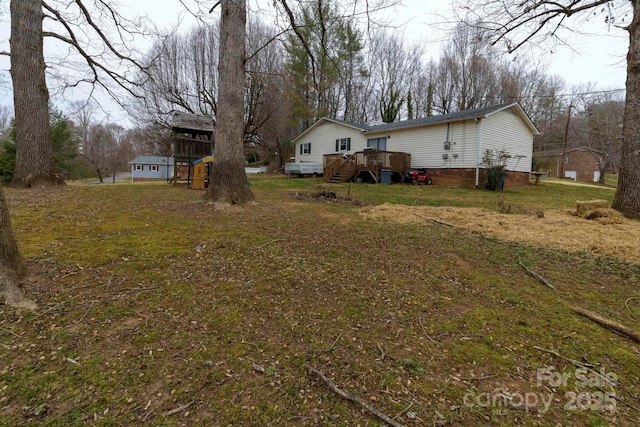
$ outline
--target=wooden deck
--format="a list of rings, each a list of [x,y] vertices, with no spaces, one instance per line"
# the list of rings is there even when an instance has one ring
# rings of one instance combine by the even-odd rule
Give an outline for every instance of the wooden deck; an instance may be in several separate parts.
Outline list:
[[[343,153],[324,155],[324,175],[325,181],[335,183],[351,181],[360,178],[367,181],[380,182],[381,172],[385,170],[401,174],[410,168],[411,161],[411,157],[408,153],[384,151],[373,149],[367,149],[345,157]]]

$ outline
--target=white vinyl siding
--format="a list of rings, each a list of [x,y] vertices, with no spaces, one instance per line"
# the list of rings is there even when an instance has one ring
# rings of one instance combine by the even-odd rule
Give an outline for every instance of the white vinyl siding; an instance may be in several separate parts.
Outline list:
[[[344,125],[328,121],[326,121],[317,125],[306,133],[298,137],[296,141],[296,152],[295,162],[323,162],[323,158],[324,154],[332,154],[336,153],[336,142],[342,140],[350,139],[350,145],[349,149],[345,151],[340,150],[338,151],[350,154],[355,152],[364,150],[366,147],[366,140],[360,130]],[[313,148],[310,154],[300,154],[300,148],[301,144],[312,144]]]
[[[504,150],[511,157],[507,162],[507,170],[523,172],[531,172],[533,137],[531,131],[520,118],[510,108],[491,115],[482,121],[482,136],[481,157],[487,149],[497,152]]]
[[[486,149],[501,151],[505,150],[511,157],[507,164],[507,170],[530,172],[534,130],[511,107],[495,112],[477,121],[473,119],[462,121],[410,128],[390,129],[362,133],[360,129],[323,119],[295,140],[296,161],[323,162],[323,154],[333,154],[340,152],[350,154],[364,150],[367,146],[367,140],[374,140],[378,138],[386,138],[386,151],[405,152],[411,154],[411,166],[431,168],[477,168],[478,164],[478,130],[481,126],[480,161]],[[300,144],[313,144],[312,153],[301,155]],[[350,140],[350,147],[346,152],[339,149],[345,145],[341,142]]]
[[[396,130],[392,133],[388,132],[387,151],[395,151],[411,153],[411,167],[444,168],[475,168],[476,164],[476,146],[477,134],[475,121],[471,120],[463,122],[454,122],[449,124],[449,149],[445,149],[445,142],[447,138],[447,123],[430,126]],[[375,134],[367,134],[368,138],[374,138]],[[443,154],[447,154],[447,160],[443,159]]]

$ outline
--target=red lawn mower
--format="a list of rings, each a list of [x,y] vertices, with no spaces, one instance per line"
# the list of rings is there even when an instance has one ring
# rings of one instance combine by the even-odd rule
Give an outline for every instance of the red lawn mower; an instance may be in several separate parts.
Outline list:
[[[417,185],[432,185],[432,180],[430,175],[425,168],[420,168],[416,169],[411,169],[405,172],[403,182],[416,184]]]

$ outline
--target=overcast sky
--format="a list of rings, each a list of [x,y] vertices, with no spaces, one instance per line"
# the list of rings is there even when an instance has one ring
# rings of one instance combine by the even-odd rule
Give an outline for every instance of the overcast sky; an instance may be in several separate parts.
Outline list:
[[[605,24],[601,16],[579,23],[580,32],[565,32],[563,37],[571,47],[550,45],[541,47],[525,46],[519,54],[532,54],[548,65],[547,73],[562,76],[568,86],[589,82],[596,83],[599,88],[624,88],[626,77],[626,54],[628,46],[628,37],[627,32],[616,27]],[[425,47],[428,57],[439,57],[442,42],[446,41],[445,22],[452,19],[452,9],[451,0],[402,0],[403,6],[390,11],[382,16],[392,19],[396,25],[401,26],[397,31],[403,30],[406,37],[421,42]],[[143,13],[148,13],[156,22],[168,25],[176,22],[179,15],[183,17],[182,25],[189,26],[192,21],[182,11],[182,7],[177,0],[165,1],[162,8],[158,7],[157,0],[120,0]],[[256,10],[262,5],[260,16],[268,21],[268,11],[272,9],[268,0],[249,0],[249,8]]]
[[[612,26],[608,27],[600,17],[581,24],[580,28],[584,34],[570,33],[564,35],[572,48],[547,46],[524,49],[519,54],[527,54],[529,50],[540,60],[547,65],[547,73],[561,76],[569,86],[590,82],[596,84],[599,89],[613,89],[624,88],[626,75],[626,53],[628,45],[627,35],[625,31]],[[404,7],[399,7],[384,14],[385,18],[393,21],[405,35],[407,39],[418,41],[425,47],[425,59],[434,58],[439,55],[442,43],[446,40],[446,33],[441,30],[446,19],[451,17],[452,11],[450,0],[403,0]],[[188,29],[196,22],[184,9],[178,0],[119,0],[123,14],[145,14],[160,27],[168,27],[180,23],[180,29]],[[250,10],[257,10],[261,5],[266,5],[260,13],[261,18],[267,22],[277,19],[268,15],[273,10],[268,0],[248,0]],[[8,13],[5,13],[0,24],[0,50],[9,50],[8,45],[9,30]],[[12,103],[10,91],[5,88],[0,88],[0,104],[8,105]],[[5,57],[0,57],[0,68],[8,71],[9,65]],[[8,0],[1,1],[4,8],[8,8]],[[8,81],[8,72],[3,72],[3,79]]]

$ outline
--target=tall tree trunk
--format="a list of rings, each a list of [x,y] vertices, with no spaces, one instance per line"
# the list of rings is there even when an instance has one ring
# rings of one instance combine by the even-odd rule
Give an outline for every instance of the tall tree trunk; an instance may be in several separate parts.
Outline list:
[[[42,29],[43,13],[41,0],[11,0],[10,5],[11,27],[10,45],[11,55],[11,73],[13,88],[17,140],[16,145],[17,151],[16,155],[15,174],[12,182],[12,186],[23,187],[42,185],[62,184],[63,182],[55,173],[49,118],[49,96],[45,78],[45,66],[43,52],[43,38]]]
[[[221,0],[220,40],[218,73],[219,77],[217,122],[215,138],[214,159],[211,169],[209,186],[204,198],[218,206],[247,203],[254,200],[254,196],[249,187],[244,167],[243,148],[243,139],[244,123],[243,119],[244,101],[243,94],[245,77],[246,0]]]
[[[640,5],[636,0],[632,2],[634,10],[633,19],[627,28],[629,32],[629,48],[627,56],[626,98],[623,122],[623,137],[621,152],[620,172],[616,194],[613,202],[612,207],[628,217],[633,218],[640,218]]]
[[[19,253],[12,226],[4,194],[0,187],[0,292],[3,296],[7,305],[14,307],[33,309],[37,306],[30,300],[25,298],[18,286],[19,279],[25,272],[25,267],[22,259]]]

